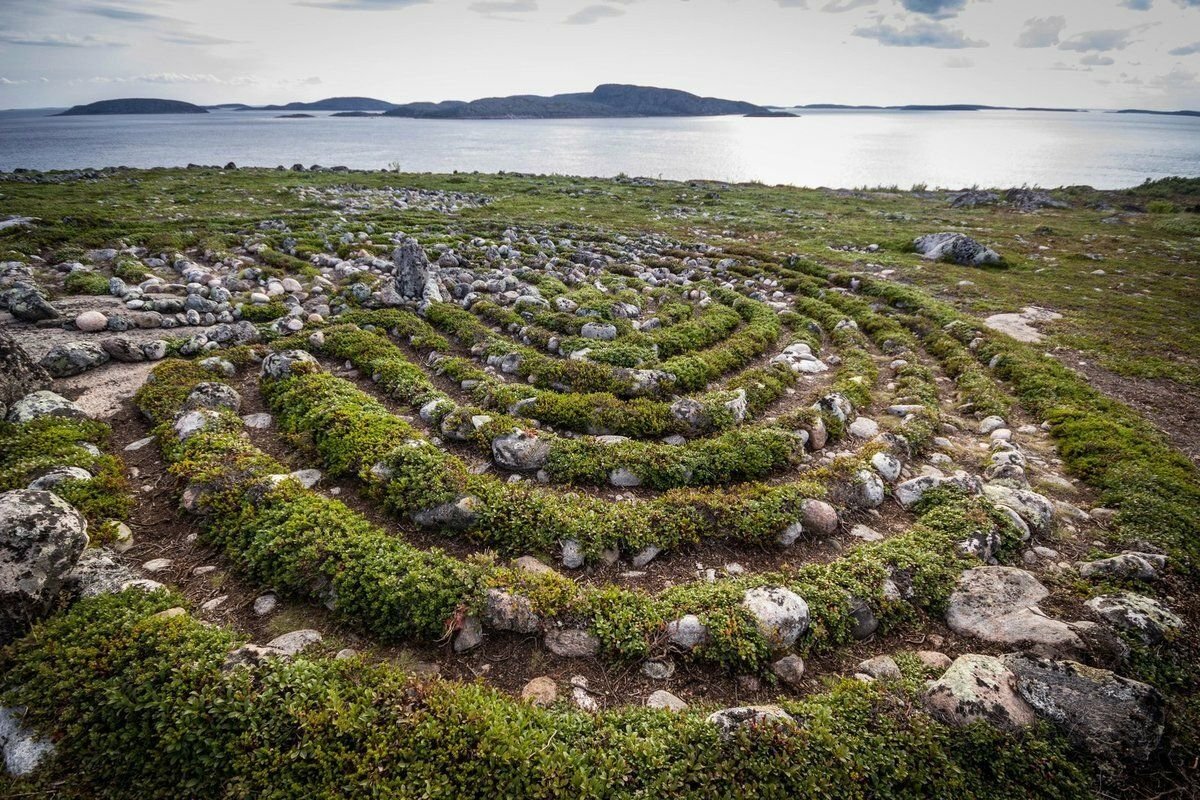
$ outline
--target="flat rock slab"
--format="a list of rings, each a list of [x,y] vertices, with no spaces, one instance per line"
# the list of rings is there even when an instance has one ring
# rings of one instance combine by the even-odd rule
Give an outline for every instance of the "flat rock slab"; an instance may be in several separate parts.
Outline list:
[[[1062,315],[1056,312],[1034,306],[1028,306],[1018,313],[1004,313],[992,315],[984,319],[984,323],[987,327],[1023,342],[1040,342],[1045,337],[1035,326],[1043,323],[1061,319]]]
[[[945,621],[957,633],[990,642],[1029,649],[1039,653],[1075,656],[1086,652],[1086,645],[1073,625],[1047,616],[1036,605],[1050,593],[1031,573],[1013,567],[989,566],[965,570],[948,602]]]

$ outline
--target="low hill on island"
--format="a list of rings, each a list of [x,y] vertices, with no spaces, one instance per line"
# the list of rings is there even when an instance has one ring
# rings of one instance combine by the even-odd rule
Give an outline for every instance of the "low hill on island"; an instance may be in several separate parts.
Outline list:
[[[401,105],[384,112],[385,116],[448,119],[515,119],[680,116],[705,116],[761,114],[769,109],[746,102],[699,96],[679,90],[618,84],[603,84],[590,92],[561,94],[552,96],[520,95],[480,99],[468,102],[456,101],[413,103]]]
[[[272,105],[252,107],[248,106],[236,109],[242,111],[272,110],[278,111],[386,111],[395,108],[397,104],[375,98],[351,96],[352,97],[332,97],[310,102],[296,101],[281,105]]]
[[[124,98],[120,99],[106,100],[83,105],[77,105],[55,116],[107,115],[114,114],[203,114],[208,113],[207,109],[187,102],[163,99],[133,98]]]

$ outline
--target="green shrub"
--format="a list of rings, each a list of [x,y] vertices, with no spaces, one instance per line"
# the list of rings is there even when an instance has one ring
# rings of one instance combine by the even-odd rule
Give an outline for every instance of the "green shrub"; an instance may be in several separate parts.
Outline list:
[[[67,275],[64,282],[64,290],[67,294],[76,295],[105,295],[109,294],[108,278],[102,274],[86,270],[77,270]]]
[[[747,728],[724,740],[706,719],[707,709],[675,713],[634,707],[593,715],[557,708],[538,709],[481,685],[420,680],[391,665],[307,657],[272,661],[254,670],[221,670],[226,651],[237,643],[232,633],[185,616],[162,618],[154,614],[184,602],[176,594],[131,591],[82,601],[3,652],[0,669],[5,676],[3,703],[28,707],[26,722],[58,743],[58,754],[41,785],[88,797],[341,798],[351,796],[466,798],[782,797],[987,799],[1026,797],[1067,800],[1091,794],[1083,763],[1045,726],[1012,736],[981,724],[964,729],[949,728],[914,710],[917,694],[910,688],[843,680],[806,699],[781,701],[796,723]]]

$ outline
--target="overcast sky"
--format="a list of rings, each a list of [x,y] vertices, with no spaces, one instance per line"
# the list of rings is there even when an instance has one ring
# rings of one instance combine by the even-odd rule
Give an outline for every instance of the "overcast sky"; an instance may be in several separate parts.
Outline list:
[[[839,103],[878,104],[967,102],[1093,107],[1200,108],[1200,0],[0,0],[0,108],[66,105],[116,97],[166,97],[202,103],[310,100],[336,95],[368,95],[391,101],[462,99],[509,94],[585,91],[602,82],[642,83],[767,104]]]

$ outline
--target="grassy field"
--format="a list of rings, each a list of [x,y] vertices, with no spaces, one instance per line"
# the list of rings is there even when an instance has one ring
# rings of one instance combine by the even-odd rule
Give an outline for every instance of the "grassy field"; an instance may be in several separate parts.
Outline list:
[[[300,199],[297,188],[338,186],[428,188],[484,195],[492,201],[454,216],[473,226],[483,222],[624,231],[658,231],[684,242],[732,240],[751,250],[799,254],[838,268],[876,264],[971,313],[983,316],[1037,305],[1064,314],[1047,328],[1046,348],[1067,347],[1122,377],[1168,379],[1186,391],[1200,386],[1200,215],[1193,213],[1200,200],[1198,181],[1162,183],[1117,193],[1079,188],[1054,193],[1073,207],[1024,213],[1005,206],[953,209],[944,192],[881,190],[838,191],[750,185],[469,174],[303,173],[251,170],[171,170],[111,172],[96,180],[44,185],[0,183],[0,209],[49,221],[32,232],[13,228],[0,235],[6,259],[33,253],[69,255],[71,247],[98,247],[123,242],[160,248],[202,245],[218,249],[231,244],[229,232],[265,219],[310,219],[325,213],[318,201]],[[1000,252],[1008,267],[987,270],[926,262],[908,250],[914,236],[945,230],[964,232]],[[356,214],[357,219],[398,224],[413,233],[455,224],[452,218],[426,212],[383,209]],[[832,248],[880,246],[876,253]]]

